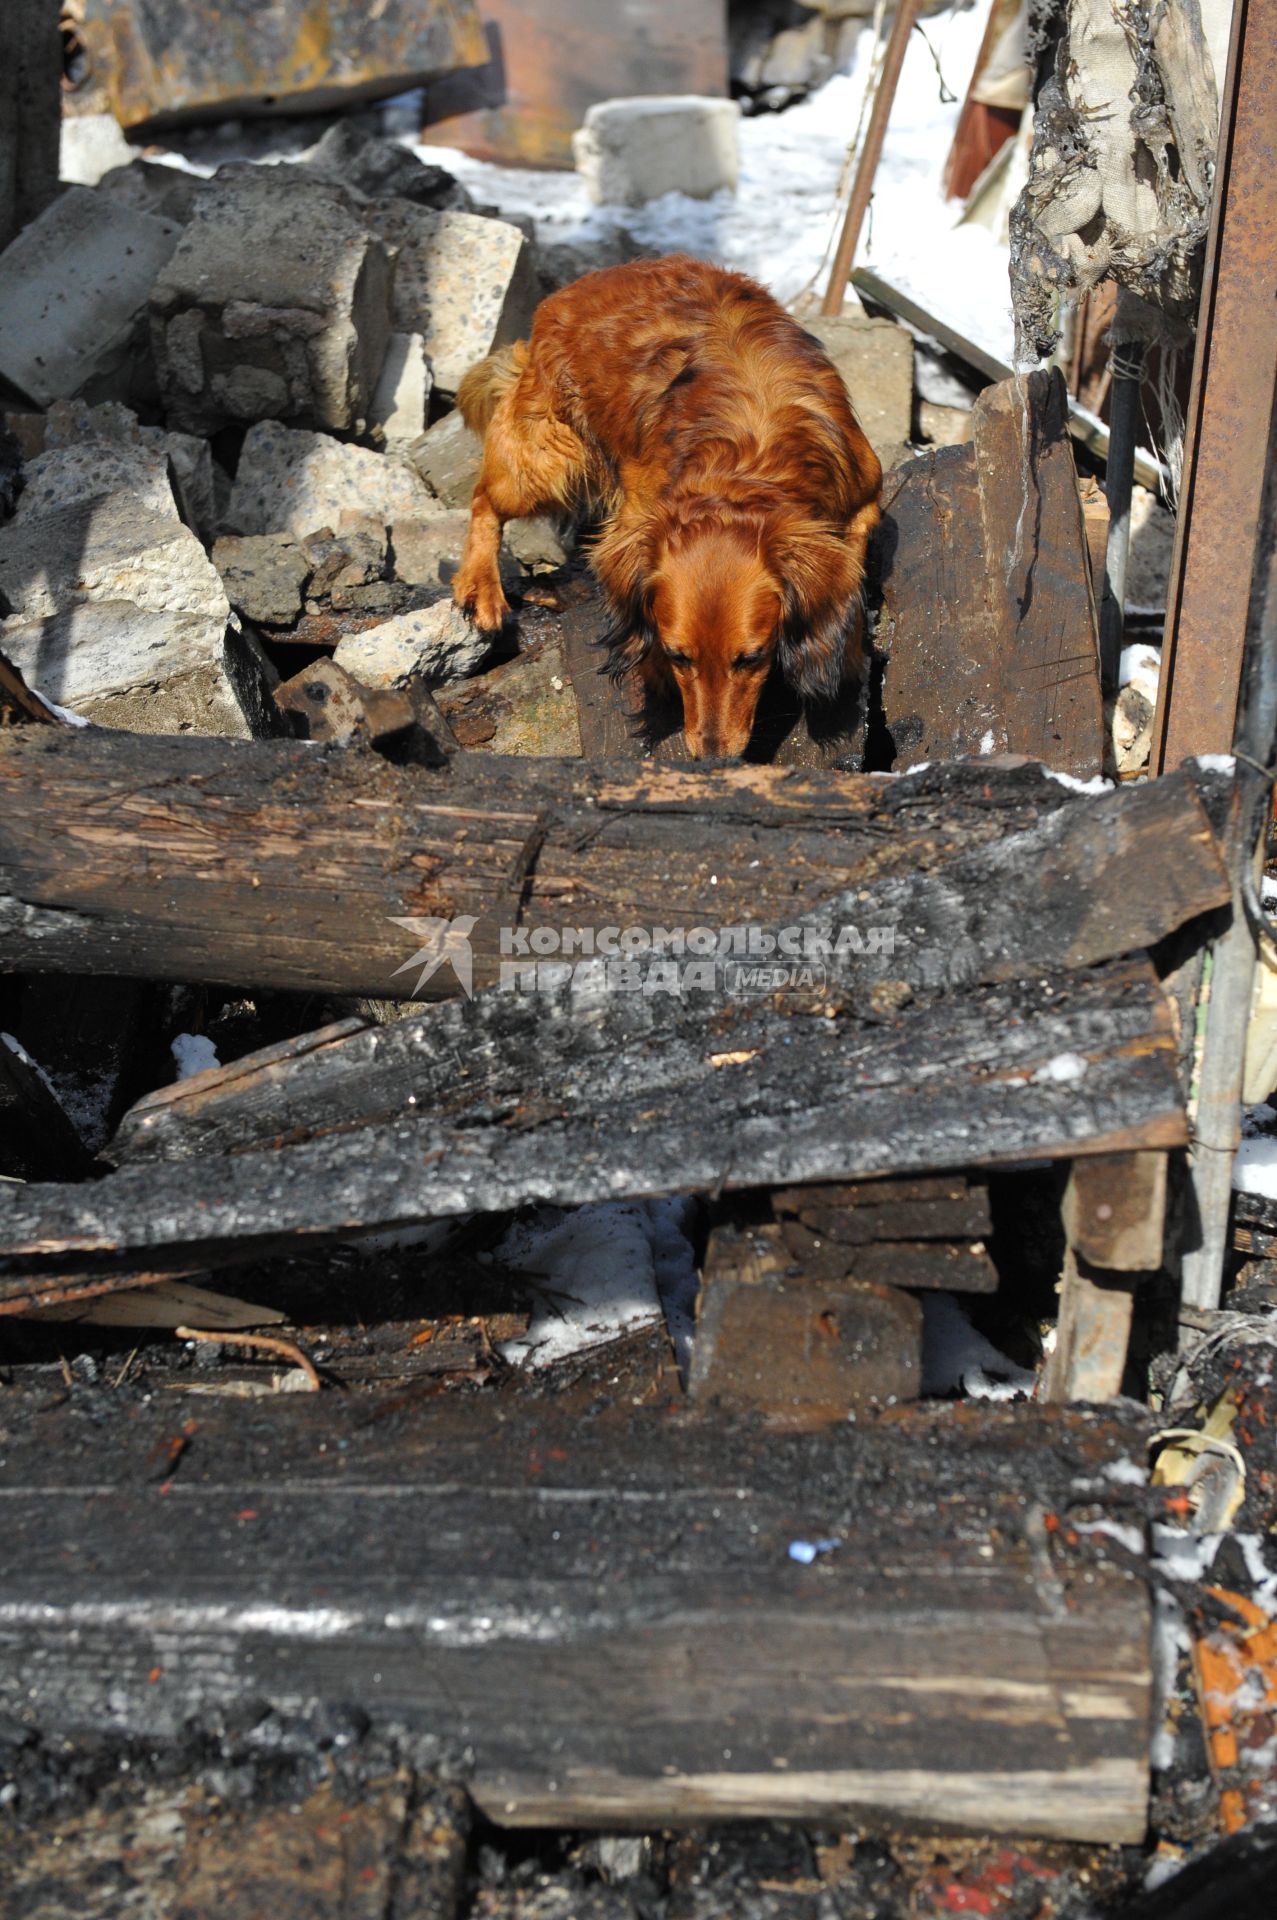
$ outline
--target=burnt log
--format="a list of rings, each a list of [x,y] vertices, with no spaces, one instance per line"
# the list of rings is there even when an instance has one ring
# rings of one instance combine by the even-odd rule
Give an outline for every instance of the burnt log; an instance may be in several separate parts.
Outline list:
[[[898,780],[766,767],[632,767],[457,753],[446,768],[390,765],[371,751],[292,742],[243,742],[31,727],[0,738],[0,967],[431,999],[500,980],[503,962],[528,956],[528,930],[564,930],[781,928],[816,913],[815,926],[878,930],[877,943],[859,957],[859,979],[933,986],[1021,976],[1098,961],[1145,946],[1231,897],[1207,818],[1186,775],[1094,797],[1073,792],[1031,765],[930,767]]]
[[[1145,1833],[1151,1691],[1143,1489],[1126,1481],[1147,1440],[1140,1417],[1048,1409],[982,1409],[978,1422],[915,1411],[866,1425],[760,1436],[756,1417],[703,1419],[626,1405],[593,1417],[551,1401],[421,1399],[408,1417],[374,1418],[354,1396],[290,1396],[243,1410],[208,1400],[174,1470],[172,1397],[156,1394],[104,1431],[97,1405],[6,1406],[5,1525],[8,1568],[0,1617],[0,1706],[12,1725],[74,1735],[101,1728],[158,1741],[268,1700],[285,1724],[341,1704],[471,1750],[468,1784],[483,1813],[505,1825],[649,1827],[743,1816],[869,1818],[1138,1843]],[[805,1566],[789,1548],[831,1542]]]
[[[328,1237],[545,1201],[570,1204],[615,1197],[732,1189],[1183,1144],[1185,1127],[1170,1009],[1146,960],[1122,960],[1089,971],[918,997],[889,1015],[863,1007],[859,991],[830,982],[814,995],[653,994],[609,990],[606,980],[569,983],[550,993],[491,993],[317,1045],[293,1063],[244,1069],[236,1098],[235,1071],[147,1113],[131,1139],[149,1133],[181,1162],[127,1165],[98,1183],[0,1190],[0,1253],[13,1264],[0,1279],[0,1299],[37,1299],[40,1277],[101,1264],[104,1287],[127,1284],[118,1268],[233,1265],[290,1240]]]

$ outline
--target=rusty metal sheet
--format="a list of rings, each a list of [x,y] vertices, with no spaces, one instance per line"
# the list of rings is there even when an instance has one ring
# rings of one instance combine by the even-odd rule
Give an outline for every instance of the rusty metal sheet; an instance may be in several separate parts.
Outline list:
[[[190,4],[190,0],[86,0],[81,35],[95,75],[105,85],[111,110],[124,128],[133,128],[235,114],[305,111],[385,96],[449,72],[483,63],[488,52],[474,0],[385,0],[373,7],[364,0],[221,0],[221,4]]]
[[[1277,362],[1277,303],[1273,296],[1273,263],[1277,256],[1277,8],[1237,0],[1222,114],[1217,173],[1187,424],[1184,477],[1172,564],[1161,687],[1153,740],[1153,768],[1164,772],[1192,753],[1227,752],[1233,744]]]
[[[489,59],[483,68],[428,85],[425,103],[425,137],[490,160],[549,167],[572,166],[570,139],[590,105],[608,98],[678,93],[720,96],[727,92],[726,0],[615,0],[603,7],[595,0],[483,0]]]

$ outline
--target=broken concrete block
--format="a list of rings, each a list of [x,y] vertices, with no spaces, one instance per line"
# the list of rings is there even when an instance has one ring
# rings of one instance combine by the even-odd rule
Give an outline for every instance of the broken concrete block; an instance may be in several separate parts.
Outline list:
[[[225,424],[284,418],[328,428],[351,429],[366,419],[389,339],[392,264],[381,242],[368,231],[345,190],[298,169],[242,166],[223,168],[196,206],[189,224],[152,286],[150,298],[152,341],[161,394],[172,423],[205,431]]]
[[[185,225],[189,222],[199,201],[215,184],[211,179],[162,162],[134,158],[130,164],[113,167],[103,174],[97,185],[97,191],[122,205]]]
[[[366,687],[387,687],[400,685],[417,676],[432,686],[475,673],[491,653],[491,642],[480,635],[448,597],[426,607],[399,615],[363,633],[341,640],[332,658]]]
[[[368,423],[371,435],[384,445],[405,446],[420,438],[425,428],[432,378],[421,334],[392,333],[379,379],[371,401]]]
[[[151,285],[181,236],[177,224],[111,202],[88,187],[71,187],[25,229],[0,256],[0,379],[40,407],[81,393],[93,398],[117,397],[128,390]]]
[[[0,625],[0,645],[27,678],[47,696],[102,724],[149,732],[193,731],[245,737],[273,725],[269,694],[276,676],[257,644],[233,623],[227,596],[197,537],[172,514],[158,512],[116,492],[9,525],[0,534],[0,598],[10,611]]]
[[[504,547],[528,572],[535,573],[554,571],[566,564],[572,543],[570,535],[559,529],[548,516],[538,516],[509,522],[504,531]]]
[[[804,316],[803,325],[820,342],[842,376],[858,420],[886,471],[908,455],[912,420],[913,382],[913,339],[907,330],[890,319],[845,316]]]
[[[206,541],[213,537],[216,519],[215,486],[211,449],[206,441],[196,436],[140,424],[133,410],[116,402],[105,402],[93,408],[83,401],[57,402],[46,417],[46,442],[48,449],[75,449],[90,443],[142,449],[168,462],[169,476],[182,518]],[[93,490],[100,492],[117,490],[114,482],[108,482]]]
[[[435,423],[409,450],[411,465],[435,497],[448,507],[468,506],[476,483],[482,458],[482,441],[466,425],[460,411],[453,411]]]
[[[433,212],[399,199],[374,200],[360,210],[363,218],[388,247],[399,250],[395,270],[392,323],[397,331],[421,334],[437,390],[453,397],[465,370],[492,351],[528,334],[537,297],[533,252],[521,230],[509,222],[458,212]]]
[[[178,521],[180,517],[165,454],[140,446],[116,445],[100,440],[89,440],[80,445],[51,448],[25,466],[25,484],[13,518],[19,523],[113,493],[130,496],[140,508]]]
[[[394,574],[397,579],[413,585],[438,587],[450,585],[458,566],[469,528],[469,510],[458,508],[439,511],[431,518],[397,522],[390,528]],[[498,560],[503,585],[509,590],[517,589],[523,580],[523,570],[516,558],[503,547]]]
[[[471,210],[473,203],[465,188],[444,168],[423,162],[404,146],[364,132],[347,118],[332,124],[317,143],[300,157],[300,165],[369,198],[397,197],[434,210]]]
[[[573,157],[593,202],[605,205],[640,205],[675,190],[696,198],[705,198],[724,188],[735,190],[738,177],[737,137],[739,110],[734,101],[707,97],[670,95],[602,101],[588,108],[583,127],[573,135]]]
[[[343,510],[357,504],[386,524],[430,515],[432,499],[414,468],[371,450],[267,421],[251,428],[244,441],[229,508],[227,530],[242,533],[289,532],[304,536],[322,527],[336,528]]]
[[[242,617],[264,627],[286,628],[292,626],[301,613],[305,589],[312,572],[311,560],[300,542],[285,533],[247,536],[225,536],[217,540],[212,551],[212,563],[220,577],[232,608]]]

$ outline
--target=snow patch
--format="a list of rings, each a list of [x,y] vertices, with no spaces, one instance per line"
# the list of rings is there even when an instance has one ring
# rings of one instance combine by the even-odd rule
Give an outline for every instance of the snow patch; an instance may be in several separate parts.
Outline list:
[[[922,1395],[931,1396],[961,1391],[976,1399],[1004,1400],[1033,1392],[1037,1375],[1019,1368],[968,1321],[955,1297],[940,1291],[920,1295],[923,1318],[922,1341]]]
[[[183,1033],[174,1037],[171,1046],[179,1081],[187,1079],[200,1072],[221,1065],[214,1043],[208,1036]]]
[[[1086,1073],[1088,1064],[1084,1057],[1072,1052],[1065,1052],[1056,1056],[1035,1071],[1032,1077],[1034,1082],[1039,1084],[1054,1083],[1070,1083],[1081,1079]]]
[[[1088,780],[1083,780],[1066,772],[1044,767],[1046,777],[1071,790],[1085,795],[1095,795],[1112,790],[1114,783],[1100,774]]]

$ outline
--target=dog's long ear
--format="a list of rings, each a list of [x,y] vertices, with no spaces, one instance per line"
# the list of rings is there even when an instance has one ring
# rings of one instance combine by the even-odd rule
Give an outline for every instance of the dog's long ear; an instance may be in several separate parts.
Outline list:
[[[626,522],[619,517],[600,535],[594,549],[593,561],[611,602],[613,618],[600,643],[609,653],[605,671],[619,679],[639,665],[659,639],[653,613],[655,537],[647,517]]]
[[[787,531],[773,546],[768,558],[782,586],[783,612],[778,638],[778,652],[785,678],[805,700],[831,700],[837,697],[849,664],[855,666],[854,652],[847,648],[860,616],[863,568],[859,557],[843,538],[825,528],[806,526]]]

